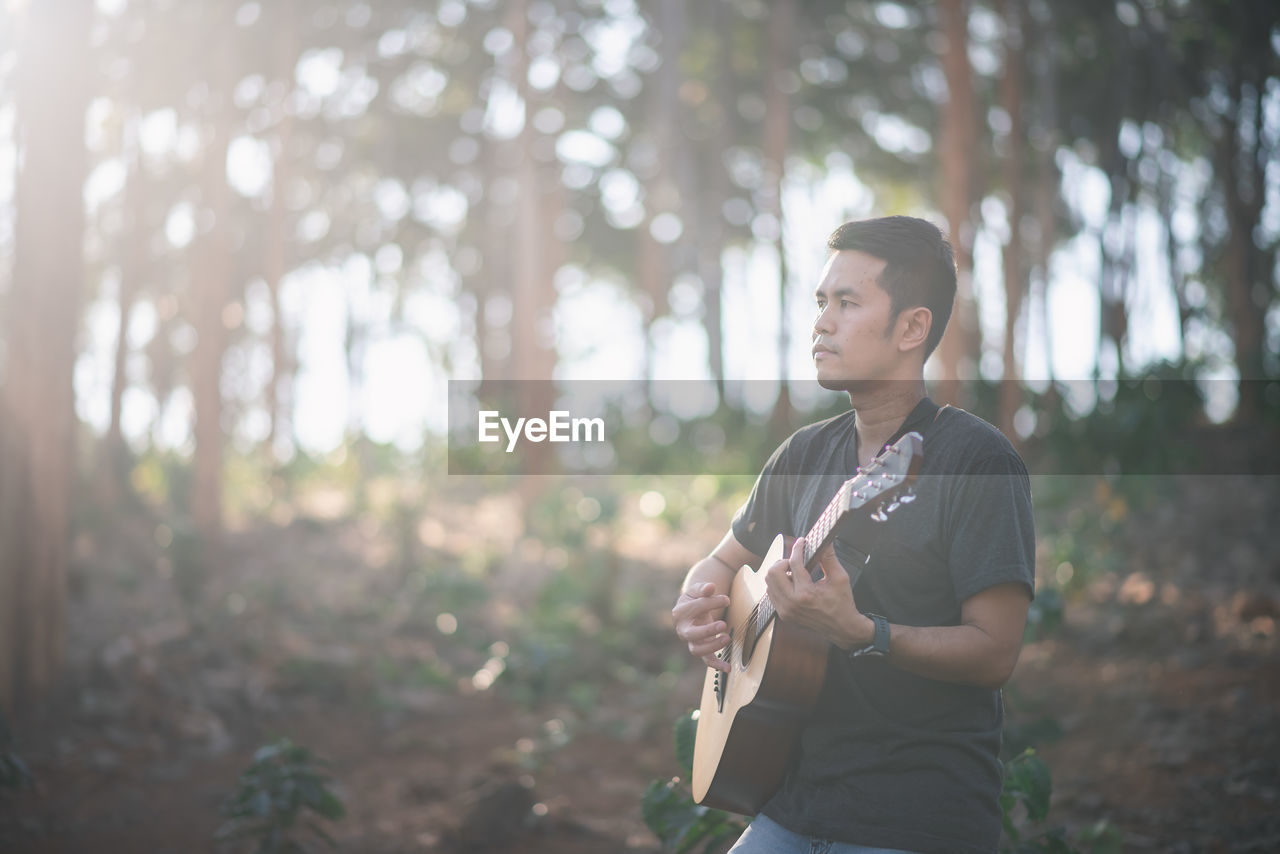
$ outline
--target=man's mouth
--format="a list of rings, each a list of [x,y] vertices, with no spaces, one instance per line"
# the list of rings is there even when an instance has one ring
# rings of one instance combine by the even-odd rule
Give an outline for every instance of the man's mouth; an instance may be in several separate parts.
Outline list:
[[[812,357],[816,359],[824,355],[835,355],[835,351],[820,345],[818,345],[812,348]]]

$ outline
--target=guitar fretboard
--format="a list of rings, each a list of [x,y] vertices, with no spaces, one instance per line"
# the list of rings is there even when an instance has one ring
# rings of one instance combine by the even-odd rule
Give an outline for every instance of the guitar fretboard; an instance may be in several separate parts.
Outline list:
[[[848,506],[847,496],[852,487],[852,481],[845,481],[804,538],[805,542],[803,560],[806,569],[814,561],[820,550],[824,548]],[[753,614],[757,632],[762,632],[776,613],[767,592],[758,602]],[[859,468],[859,476],[863,472]]]
[[[840,488],[818,519],[805,538],[804,565],[808,567],[820,550],[824,546],[842,515],[842,511],[846,504],[845,499],[851,485],[846,481]]]

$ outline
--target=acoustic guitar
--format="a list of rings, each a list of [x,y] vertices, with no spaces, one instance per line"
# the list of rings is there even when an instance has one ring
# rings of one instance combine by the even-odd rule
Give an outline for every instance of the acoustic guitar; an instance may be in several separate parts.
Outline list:
[[[716,655],[731,665],[727,673],[710,667],[705,680],[697,723],[692,778],[694,800],[708,807],[749,815],[756,814],[781,783],[800,731],[817,698],[825,678],[829,641],[812,630],[778,619],[765,589],[764,571],[783,557],[788,543],[778,534],[757,572],[746,565],[734,577],[725,622],[729,627],[730,643]],[[883,521],[902,504],[915,500],[911,489],[922,459],[922,437],[913,431],[888,448],[870,465],[844,483],[805,537],[804,567],[818,578],[822,577],[817,555],[835,538],[840,523],[851,514],[868,511],[872,520]]]

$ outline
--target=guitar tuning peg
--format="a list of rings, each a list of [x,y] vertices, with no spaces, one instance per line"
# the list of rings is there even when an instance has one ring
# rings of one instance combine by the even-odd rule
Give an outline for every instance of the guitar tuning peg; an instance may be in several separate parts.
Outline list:
[[[899,500],[901,503],[906,504],[913,502],[917,497],[912,488],[908,488],[900,497]]]
[[[876,511],[869,516],[873,521],[882,522],[887,521],[888,517],[886,512],[884,503],[882,502],[878,507]]]
[[[901,503],[899,500],[894,500],[883,511],[886,514],[891,513],[897,510]]]

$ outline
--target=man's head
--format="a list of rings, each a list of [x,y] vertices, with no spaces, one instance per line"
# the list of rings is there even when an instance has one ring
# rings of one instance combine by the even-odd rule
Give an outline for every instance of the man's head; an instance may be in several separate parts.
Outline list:
[[[884,260],[885,264],[876,281],[890,297],[890,324],[906,309],[921,306],[928,309],[931,315],[931,325],[923,347],[923,359],[927,360],[940,341],[950,317],[956,292],[956,270],[952,246],[938,228],[925,220],[904,216],[892,216],[846,223],[837,228],[826,243],[831,252],[856,251]]]

